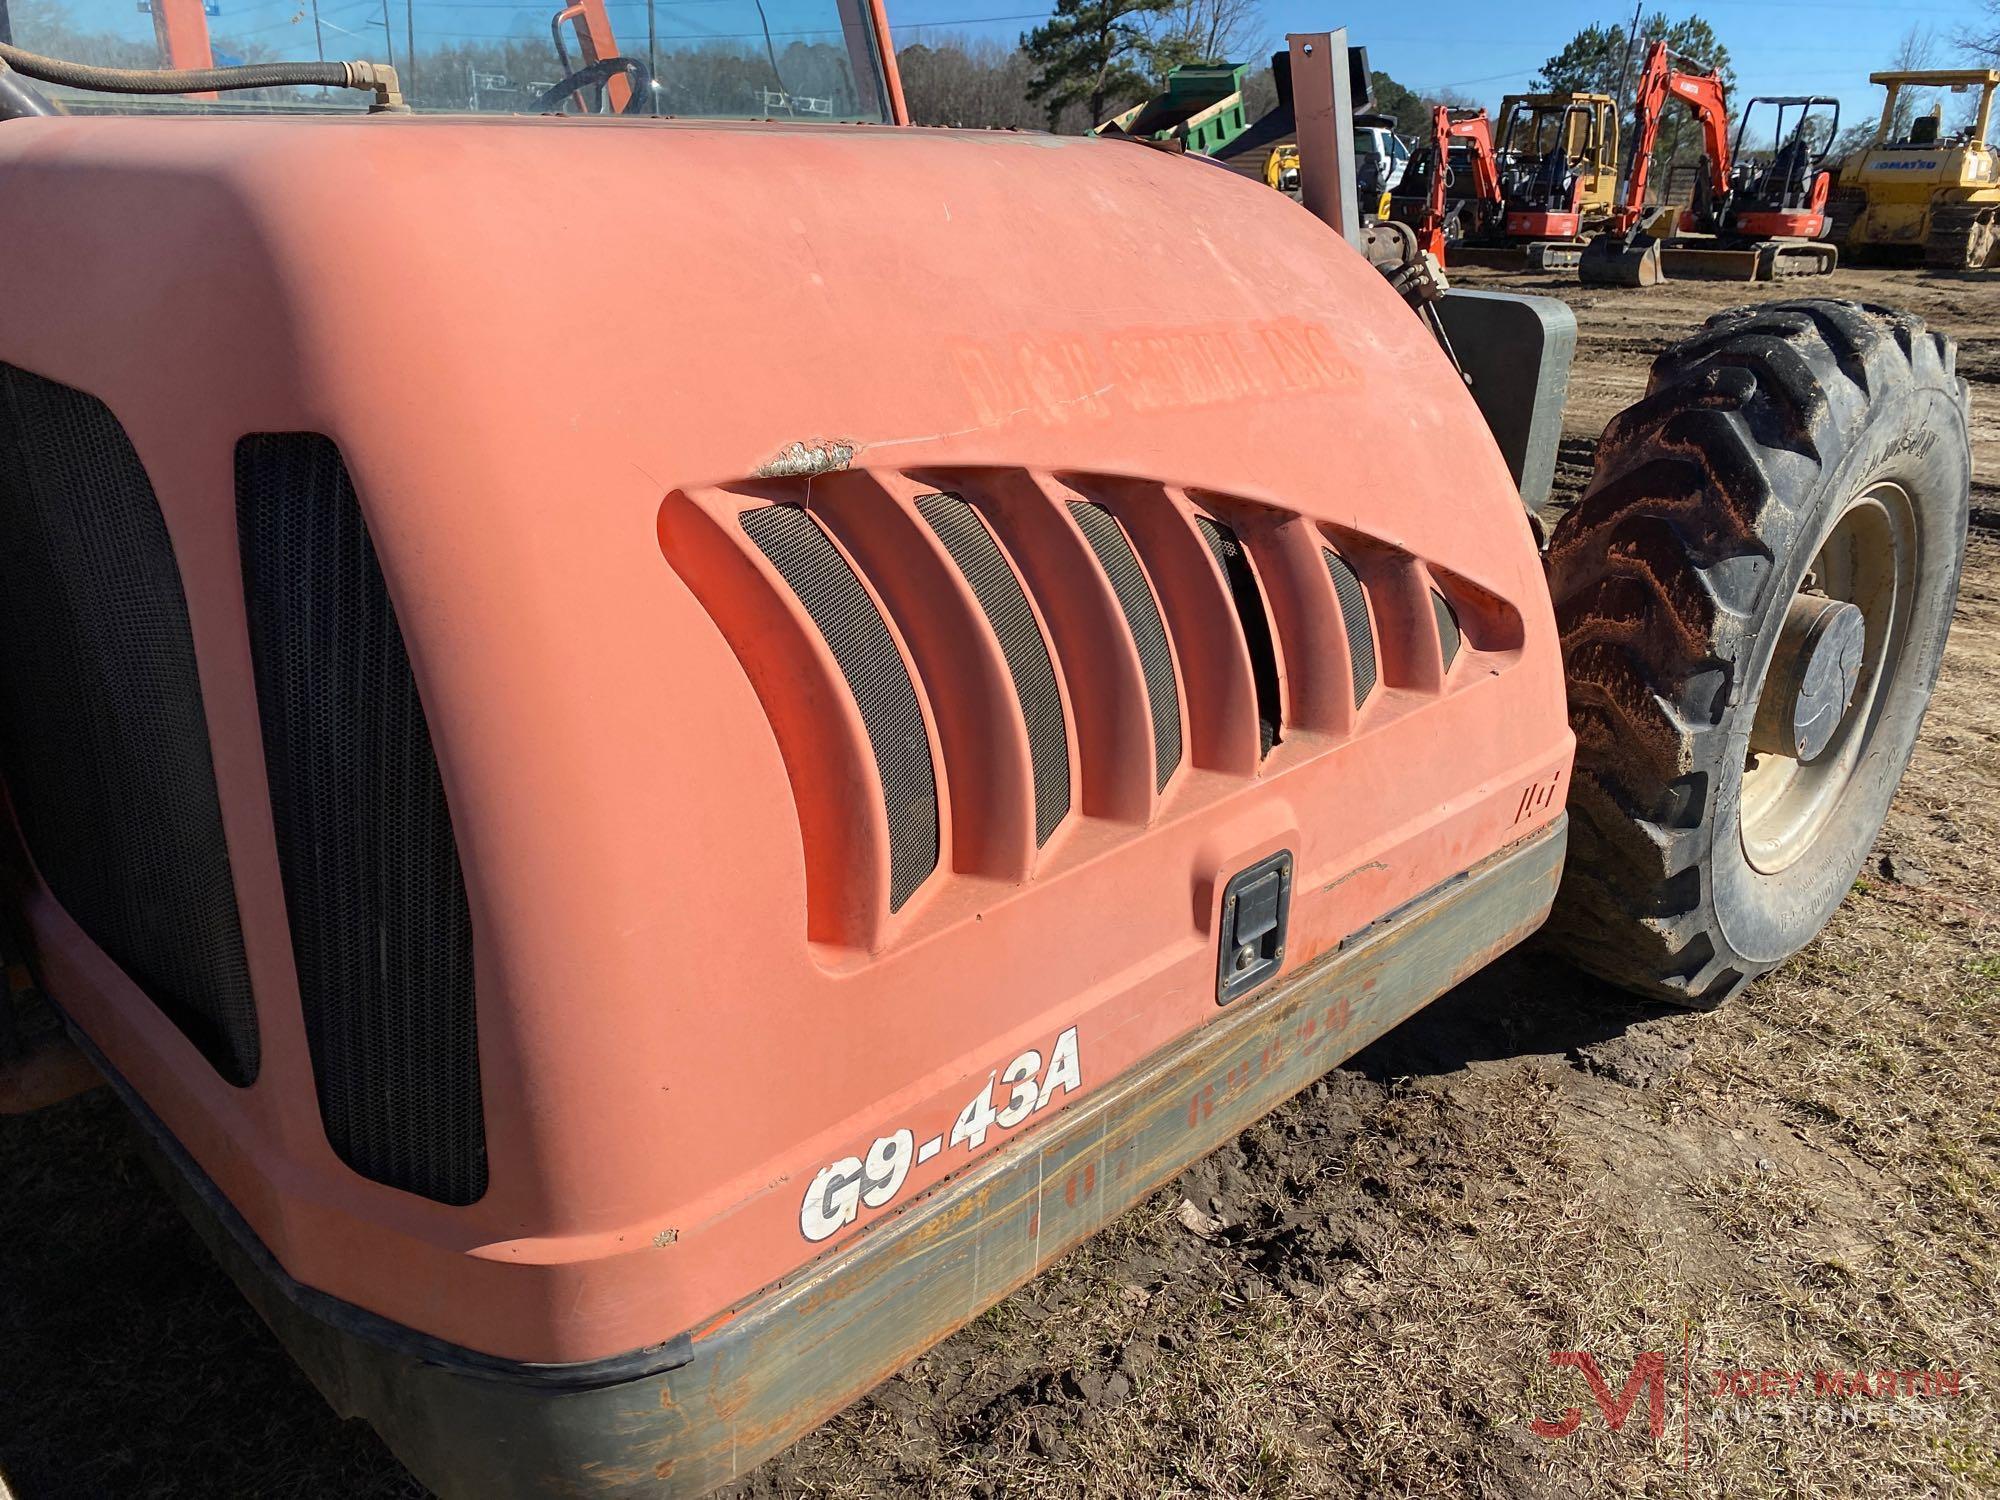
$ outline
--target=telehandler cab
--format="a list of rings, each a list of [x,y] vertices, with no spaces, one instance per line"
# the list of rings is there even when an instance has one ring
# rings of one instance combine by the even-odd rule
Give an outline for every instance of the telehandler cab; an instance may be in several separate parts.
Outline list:
[[[1686,1006],[1714,1006],[1814,938],[1862,865],[1917,737],[1948,629],[1968,517],[1968,405],[1950,340],[1900,312],[1822,300],[1732,310],[1658,356],[1647,395],[1605,430],[1590,487],[1540,552],[1521,491],[1561,416],[1560,308],[1437,291],[1406,245],[1385,276],[1358,251],[1335,37],[1293,38],[1306,209],[1212,164],[1123,141],[907,127],[881,12],[859,0],[818,0],[823,82],[699,47],[656,70],[603,41],[537,102],[600,114],[477,118],[409,113],[394,69],[344,62],[131,74],[1,49],[0,230],[12,290],[0,310],[0,733],[10,950],[136,1117],[179,1204],[337,1411],[369,1420],[421,1481],[447,1497],[699,1495],[740,1475],[1000,1298],[1198,1157],[1540,927],[1593,973]],[[379,111],[217,117],[248,86],[361,86]],[[36,84],[222,94],[176,114],[69,115]],[[798,99],[801,119],[651,118],[656,83],[719,114]]]

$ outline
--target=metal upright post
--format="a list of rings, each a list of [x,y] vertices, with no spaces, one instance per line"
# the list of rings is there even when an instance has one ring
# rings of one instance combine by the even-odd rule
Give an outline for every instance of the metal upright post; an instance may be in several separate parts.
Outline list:
[[[1361,243],[1354,143],[1352,93],[1345,28],[1328,33],[1289,34],[1293,100],[1299,147],[1301,200],[1304,206],[1358,248]]]

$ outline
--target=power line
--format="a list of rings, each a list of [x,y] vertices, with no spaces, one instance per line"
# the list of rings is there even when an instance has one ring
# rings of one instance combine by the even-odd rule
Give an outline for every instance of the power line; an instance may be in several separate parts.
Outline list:
[[[1417,93],[1436,92],[1446,89],[1460,88],[1518,77],[1538,71],[1543,64],[1543,60],[1537,60],[1507,71],[1488,75],[1418,88]]]

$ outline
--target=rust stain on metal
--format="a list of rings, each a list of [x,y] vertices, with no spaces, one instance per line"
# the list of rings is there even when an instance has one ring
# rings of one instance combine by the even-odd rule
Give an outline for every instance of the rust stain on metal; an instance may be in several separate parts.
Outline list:
[[[757,476],[763,478],[810,477],[847,468],[851,463],[856,449],[850,441],[818,440],[813,442],[796,441],[757,469]]]

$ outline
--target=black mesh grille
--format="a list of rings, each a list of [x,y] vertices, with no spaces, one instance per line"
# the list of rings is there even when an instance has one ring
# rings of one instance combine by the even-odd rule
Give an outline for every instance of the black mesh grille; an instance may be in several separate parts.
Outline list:
[[[235,453],[238,514],[248,620],[282,878],[320,1107],[329,1141],[342,1159],[365,1177],[446,1203],[467,1204],[484,1194],[487,1177],[476,1032],[471,921],[455,838],[425,715],[394,610],[349,476],[336,445],[317,434],[259,434],[242,438]]]
[[[1357,576],[1339,555],[1330,549],[1322,548],[1323,556],[1336,592],[1352,662],[1354,704],[1359,709],[1377,681],[1377,664],[1375,646],[1365,593]]]
[[[1139,651],[1153,726],[1157,789],[1163,789],[1181,759],[1182,743],[1179,700],[1165,628],[1146,577],[1122,529],[1108,511],[1090,502],[1071,502],[1070,511],[1111,584]]]
[[[79,391],[0,364],[0,631],[0,762],[29,851],[50,891],[74,921],[234,1084],[248,1084],[258,1072],[259,1040],[186,602],[171,540],[145,470],[118,420],[99,400]]]
[[[1280,718],[1279,685],[1276,653],[1261,592],[1252,569],[1235,533],[1206,516],[1197,516],[1196,522],[1228,585],[1240,624],[1252,670],[1258,706],[1261,750],[1266,756],[1279,737]]]
[[[1461,646],[1461,632],[1450,604],[1438,591],[1432,590],[1432,600],[1439,636],[1444,668],[1449,670]]]
[[[1069,809],[1071,796],[1067,734],[1059,690],[1047,646],[1018,579],[979,516],[956,495],[931,494],[917,500],[919,512],[933,528],[971,588],[1001,646],[1026,725],[1034,782],[1037,846],[1044,845]]]
[[[790,586],[825,639],[852,692],[866,728],[882,782],[890,836],[890,910],[897,911],[936,866],[939,850],[939,814],[929,738],[909,673],[881,615],[844,558],[813,519],[795,506],[772,506],[741,513],[744,530]]]

